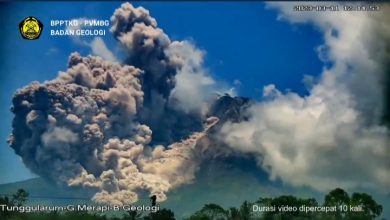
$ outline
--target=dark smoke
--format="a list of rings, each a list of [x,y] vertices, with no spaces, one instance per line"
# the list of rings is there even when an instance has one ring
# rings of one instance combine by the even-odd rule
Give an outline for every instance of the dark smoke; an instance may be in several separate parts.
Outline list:
[[[138,199],[138,191],[146,190],[157,196],[158,200],[165,200],[167,191],[172,188],[192,181],[201,161],[198,156],[203,149],[196,147],[197,140],[203,139],[208,129],[212,127],[219,121],[211,116],[201,126],[201,132],[194,132],[181,141],[171,144],[166,148],[160,145],[151,147],[152,131],[148,126],[138,121],[137,111],[144,111],[142,86],[139,80],[144,71],[134,67],[105,61],[97,57],[82,57],[77,53],[70,55],[68,71],[60,73],[57,79],[42,84],[35,82],[28,86],[17,91],[13,99],[13,106],[12,111],[15,115],[12,134],[9,139],[9,143],[16,153],[22,157],[24,163],[35,173],[49,180],[62,185],[91,187],[100,190],[94,197],[95,201],[104,203],[119,204],[134,202]],[[174,113],[168,119],[173,121]]]
[[[12,134],[9,139],[9,144],[32,171],[46,179],[61,185],[90,187],[98,190],[93,199],[98,202],[114,204],[132,203],[138,200],[138,192],[147,191],[156,196],[159,201],[166,199],[166,192],[172,188],[191,182],[202,160],[201,155],[205,149],[197,146],[197,141],[205,139],[208,130],[219,122],[215,117],[204,118],[199,110],[183,111],[174,106],[180,101],[170,97],[172,91],[176,86],[175,77],[192,58],[193,54],[179,50],[188,42],[171,42],[161,29],[157,28],[157,23],[144,8],[135,8],[126,2],[114,14],[112,18],[113,25],[112,32],[128,54],[124,65],[91,56],[83,57],[76,53],[70,55],[67,71],[60,73],[56,79],[43,83],[35,82],[24,88],[17,91],[12,100],[14,117]]]
[[[142,110],[137,114],[142,123],[148,124],[153,131],[152,143],[159,144],[168,144],[180,140],[195,131],[200,131],[202,128],[202,120],[199,112],[192,112],[188,113],[180,111],[169,102],[169,97],[173,88],[175,87],[175,76],[182,67],[180,60],[185,59],[186,54],[174,54],[168,53],[171,47],[175,45],[163,31],[162,29],[158,28],[156,20],[150,16],[148,10],[141,7],[135,8],[130,3],[125,3],[118,9],[114,13],[111,19],[113,26],[111,29],[115,37],[123,46],[128,55],[124,63],[143,69],[144,73],[141,77],[141,81],[144,94],[144,102]]]
[[[82,58],[79,54],[73,53],[69,61],[69,68],[66,73],[61,73],[59,78],[44,84],[34,83],[27,87],[17,91],[13,99],[13,106],[12,111],[15,115],[12,134],[8,142],[17,154],[21,155],[24,162],[34,172],[55,181],[67,179],[78,173],[81,166],[97,175],[102,172],[102,165],[96,155],[102,151],[104,143],[111,137],[128,138],[132,137],[137,131],[139,124],[133,120],[136,113],[136,107],[142,103],[143,95],[138,77],[143,71],[129,66],[122,66],[93,57]]]

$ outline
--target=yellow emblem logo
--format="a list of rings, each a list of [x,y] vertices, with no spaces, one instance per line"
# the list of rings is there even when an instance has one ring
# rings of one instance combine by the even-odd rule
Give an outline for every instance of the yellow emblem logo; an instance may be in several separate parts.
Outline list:
[[[20,22],[19,27],[20,32],[23,38],[29,40],[34,40],[39,38],[42,32],[43,26],[43,25],[37,18],[30,16]]]

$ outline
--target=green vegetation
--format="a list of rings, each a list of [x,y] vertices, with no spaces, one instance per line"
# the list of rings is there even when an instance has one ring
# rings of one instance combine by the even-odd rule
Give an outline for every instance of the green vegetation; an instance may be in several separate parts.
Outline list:
[[[285,195],[274,198],[262,197],[252,203],[244,201],[239,208],[233,207],[226,209],[216,204],[207,204],[202,208],[190,216],[187,220],[369,220],[374,219],[380,216],[383,208],[369,195],[365,193],[353,193],[351,196],[342,189],[338,188],[331,191],[325,196],[322,206],[314,198],[304,199],[289,195]],[[40,212],[22,213],[15,211],[0,210],[0,219],[9,220],[63,220],[67,219],[76,220],[175,220],[174,212],[168,209],[161,209],[160,211],[144,214],[134,211],[126,213],[121,217],[106,216],[106,215],[87,212]],[[15,206],[22,206],[27,202],[29,194],[24,189],[19,189],[10,199],[6,196],[0,197],[0,205]],[[255,206],[258,211],[253,211]],[[328,211],[324,211],[327,207]]]

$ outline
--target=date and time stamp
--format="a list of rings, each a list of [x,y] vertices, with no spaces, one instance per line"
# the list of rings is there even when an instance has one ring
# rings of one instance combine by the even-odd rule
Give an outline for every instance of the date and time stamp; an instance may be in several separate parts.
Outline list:
[[[294,5],[293,8],[294,11],[300,12],[323,11],[336,11],[334,12],[341,11],[349,12],[353,11],[370,12],[375,12],[380,11],[380,5],[378,4],[366,4],[362,5],[350,4],[352,5],[345,4],[341,5],[335,4],[300,4],[298,5]]]

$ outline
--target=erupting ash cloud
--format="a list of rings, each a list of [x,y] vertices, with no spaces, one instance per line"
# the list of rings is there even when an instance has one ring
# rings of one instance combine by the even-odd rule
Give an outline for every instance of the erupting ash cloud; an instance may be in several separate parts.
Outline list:
[[[201,69],[203,54],[188,42],[172,42],[157,25],[155,19],[150,16],[147,10],[124,3],[112,16],[112,32],[128,53],[128,57],[123,65],[92,56],[82,57],[77,53],[71,54],[67,71],[61,72],[56,79],[41,84],[37,82],[17,91],[13,99],[12,111],[15,115],[12,134],[9,139],[10,145],[32,171],[54,182],[71,186],[84,186],[96,188],[100,191],[92,198],[99,202],[115,204],[130,203],[138,200],[137,192],[146,191],[156,195],[159,201],[165,200],[167,191],[172,188],[192,181],[201,159],[197,158],[198,150],[196,143],[218,119],[212,117],[206,120],[202,115],[199,106],[186,111],[171,104],[180,105],[182,96],[174,97],[176,83],[175,76],[180,74],[184,69]],[[186,72],[187,75],[213,80],[202,72]],[[182,87],[179,91],[186,92]],[[204,101],[202,96],[199,102]]]
[[[205,73],[202,68],[203,58],[203,52],[196,48],[189,41],[171,41],[162,29],[158,28],[156,20],[150,16],[148,11],[141,7],[135,8],[129,3],[123,5],[115,11],[111,19],[113,24],[111,30],[115,38],[120,42],[128,56],[125,62],[143,70],[144,72],[141,77],[144,94],[143,110],[138,113],[139,120],[149,125],[153,131],[153,143],[168,144],[186,137],[195,131],[200,131],[202,126],[202,106],[208,97],[215,84],[214,80]],[[193,79],[192,83],[187,83],[186,79]],[[188,97],[192,97],[190,103]]]
[[[290,14],[290,10],[276,3],[269,6],[281,9],[282,17],[294,22],[310,22],[319,27],[324,34],[325,42],[319,49],[319,56],[333,65],[325,68],[317,84],[313,85],[308,96],[303,97],[291,92],[284,94],[271,85],[264,87],[264,93],[268,100],[256,103],[243,98],[222,97],[216,101],[210,98],[213,92],[224,89],[203,68],[203,52],[187,41],[171,41],[146,9],[125,3],[113,13],[111,31],[128,55],[123,65],[94,56],[82,57],[77,52],[70,55],[68,69],[53,80],[42,83],[34,82],[30,85],[17,91],[13,98],[13,130],[9,140],[10,145],[33,172],[60,185],[92,187],[98,191],[93,198],[96,202],[117,204],[137,202],[139,191],[157,195],[159,201],[165,200],[167,191],[175,187],[192,182],[202,161],[209,157],[244,156],[249,154],[258,158],[259,166],[268,172],[273,180],[277,178],[294,186],[308,186],[322,191],[341,186],[347,188],[361,187],[387,190],[390,185],[390,145],[388,123],[389,87],[389,71],[390,9],[385,7],[377,15],[324,13],[313,15],[309,13]]]
[[[102,190],[94,196],[95,201],[114,204],[129,203],[137,201],[137,190],[148,190],[151,194],[155,194],[160,201],[166,199],[165,193],[171,188],[192,181],[200,160],[195,158],[197,154],[196,141],[204,136],[206,131],[219,120],[211,117],[205,122],[202,132],[195,132],[185,139],[181,141],[170,145],[166,148],[160,145],[153,148],[148,145],[152,139],[152,131],[148,126],[137,121],[136,117],[138,109],[142,109],[143,93],[139,78],[143,71],[134,67],[105,61],[97,57],[83,57],[75,53],[70,56],[69,68],[66,72],[62,72],[57,79],[42,84],[34,83],[16,93],[13,100],[15,118],[13,124],[14,129],[9,141],[17,154],[21,155],[25,164],[34,172],[55,182],[72,186],[82,185]]]

